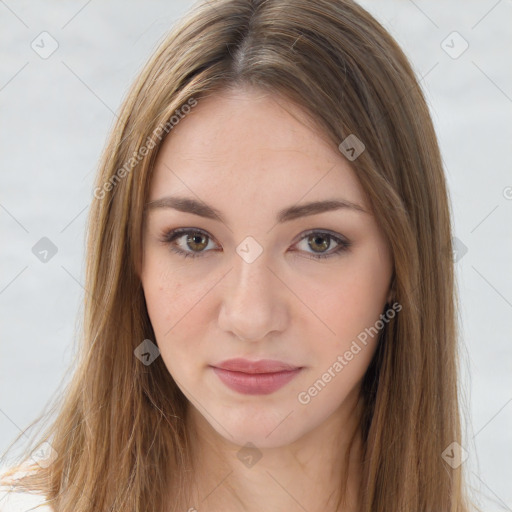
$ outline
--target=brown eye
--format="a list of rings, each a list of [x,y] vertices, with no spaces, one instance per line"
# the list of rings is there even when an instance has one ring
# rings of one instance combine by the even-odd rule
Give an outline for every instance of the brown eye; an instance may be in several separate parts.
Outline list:
[[[187,247],[195,251],[202,251],[208,244],[208,237],[200,232],[195,232],[186,236],[186,241]]]
[[[206,253],[211,251],[206,249],[211,241],[211,237],[201,230],[195,229],[177,229],[166,233],[162,237],[162,242],[169,245],[171,250],[176,253],[185,257],[198,257]]]
[[[180,228],[166,233],[162,236],[161,241],[169,246],[172,251],[184,257],[197,257],[204,256],[211,251],[210,243],[214,243],[212,238],[205,232],[198,229]],[[310,259],[317,259],[328,258],[332,256],[339,255],[350,247],[351,243],[340,235],[337,235],[327,232],[317,230],[306,233],[299,241],[297,245],[307,240],[307,247],[302,249],[300,252],[305,252]],[[335,245],[333,250],[329,250],[333,244],[334,241]]]
[[[328,258],[332,256],[339,255],[350,247],[351,243],[340,235],[336,235],[331,233],[317,230],[306,233],[299,242],[299,244],[307,240],[307,247],[303,248],[304,253],[309,254],[309,259],[317,259]],[[333,250],[330,250],[333,241],[336,244]]]
[[[329,247],[331,243],[331,236],[324,234],[319,235],[310,235],[308,238],[308,244],[311,249],[316,252],[322,252],[326,251]]]

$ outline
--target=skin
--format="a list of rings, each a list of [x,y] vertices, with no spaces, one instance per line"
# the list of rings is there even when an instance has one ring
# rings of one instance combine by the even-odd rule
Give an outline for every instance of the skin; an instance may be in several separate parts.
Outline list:
[[[378,320],[388,299],[393,268],[390,247],[371,212],[367,199],[349,162],[299,107],[282,98],[244,87],[205,98],[173,130],[160,149],[150,187],[149,202],[174,194],[198,199],[218,209],[226,219],[225,223],[168,208],[153,208],[148,215],[144,229],[144,253],[141,276],[148,311],[162,359],[189,402],[187,419],[192,433],[196,488],[190,503],[184,504],[184,510],[267,511],[287,510],[333,511],[344,472],[348,473],[347,511],[357,509],[355,490],[360,480],[359,393],[361,380],[375,352],[377,337],[369,338],[367,343],[307,405],[299,402],[298,395],[312,386],[349,348],[359,334]],[[209,366],[233,357],[277,359],[303,367],[298,376],[276,392],[266,395],[243,395],[226,387]],[[278,224],[275,216],[281,208],[324,199],[345,199],[362,207],[366,212],[344,209],[325,212]],[[178,256],[162,238],[162,234],[175,228],[196,228],[208,233],[204,245],[187,245],[187,234],[173,242],[184,251],[202,253],[197,258]],[[326,247],[307,245],[315,239],[303,235],[310,230],[333,232],[351,241],[348,250],[318,261],[310,256],[334,251],[338,244],[327,236]],[[262,247],[261,256],[248,264],[235,250],[248,235]],[[236,455],[249,440],[262,456],[256,464],[248,468]],[[348,450],[352,432],[356,432],[348,466],[342,455]]]

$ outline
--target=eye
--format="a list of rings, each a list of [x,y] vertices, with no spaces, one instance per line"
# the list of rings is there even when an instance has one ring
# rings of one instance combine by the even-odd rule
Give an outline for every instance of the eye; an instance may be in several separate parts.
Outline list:
[[[208,248],[211,238],[207,233],[199,229],[180,228],[164,233],[162,238],[162,242],[168,244],[172,251],[184,257],[198,257],[202,255],[201,253],[206,252],[202,249]],[[179,243],[174,243],[176,239]],[[190,251],[186,249],[192,249]]]
[[[328,258],[337,255],[339,255],[350,247],[351,243],[342,237],[326,231],[312,230],[307,233],[300,239],[299,243],[306,242],[308,248],[310,248],[313,252],[307,257],[314,259],[319,259]],[[332,251],[326,251],[332,246],[332,241],[334,241],[336,245]]]
[[[165,232],[161,238],[162,243],[168,244],[172,251],[184,257],[199,257],[212,250],[210,245],[212,238],[207,233],[200,229],[196,228],[181,228]],[[303,235],[295,246],[304,241],[312,251],[308,257],[314,259],[320,259],[338,255],[349,248],[351,243],[340,235],[336,235],[327,231],[317,230],[311,230]],[[333,240],[336,245],[333,250],[327,251],[331,247]]]

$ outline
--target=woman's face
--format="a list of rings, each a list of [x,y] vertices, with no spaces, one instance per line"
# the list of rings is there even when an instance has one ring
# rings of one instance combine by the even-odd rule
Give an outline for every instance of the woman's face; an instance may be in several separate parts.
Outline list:
[[[300,117],[302,112],[287,101],[252,90],[239,90],[202,99],[189,115],[175,126],[160,150],[151,184],[148,213],[144,233],[144,255],[141,276],[148,311],[159,349],[167,369],[192,405],[220,436],[241,446],[250,441],[261,448],[289,444],[322,425],[327,419],[349,407],[348,396],[354,396],[373,355],[384,317],[392,270],[390,249],[371,212],[363,191],[349,163],[336,147],[329,145],[311,124],[299,122],[289,111]],[[237,358],[252,362],[267,360],[284,363],[238,366],[220,370],[223,362]],[[328,201],[349,206],[334,208],[314,204]]]

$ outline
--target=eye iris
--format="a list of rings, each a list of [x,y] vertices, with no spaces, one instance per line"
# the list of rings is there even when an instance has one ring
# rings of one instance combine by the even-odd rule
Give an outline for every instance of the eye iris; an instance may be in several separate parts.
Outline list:
[[[187,238],[187,246],[192,249],[196,249],[200,251],[205,248],[208,244],[207,240],[207,236],[204,235],[200,233],[193,233],[195,234],[188,235]],[[194,248],[194,244],[196,244],[200,246]],[[203,240],[203,242],[200,241]]]
[[[316,252],[324,252],[322,251],[323,250],[317,251],[314,246],[315,245],[320,245],[322,249],[326,249],[328,248],[330,244],[330,240],[328,235],[317,235],[313,236],[313,235],[309,237],[309,240],[313,239],[313,244],[309,241],[308,240],[308,245]]]

